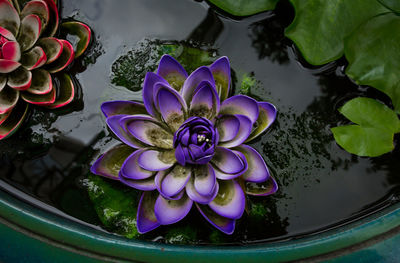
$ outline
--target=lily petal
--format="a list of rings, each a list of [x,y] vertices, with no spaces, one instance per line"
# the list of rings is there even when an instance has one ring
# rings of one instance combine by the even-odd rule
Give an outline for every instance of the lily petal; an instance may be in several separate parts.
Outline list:
[[[218,131],[219,137],[219,141],[220,143],[230,141],[234,139],[236,137],[239,130],[240,125],[240,121],[233,115],[224,115],[220,117],[219,118],[216,124],[216,127]]]
[[[220,109],[220,101],[217,93],[213,85],[207,81],[202,81],[199,85],[197,89],[193,94],[193,98],[190,104],[190,116],[204,117],[211,120],[216,116]]]
[[[220,112],[219,114],[235,115],[236,114],[243,115],[247,117],[254,123],[257,121],[259,113],[259,107],[257,101],[247,96],[243,95],[237,95],[227,99],[222,103]]]
[[[49,9],[50,13],[50,17],[47,28],[46,29],[43,35],[49,36],[53,36],[57,31],[59,22],[59,19],[58,8],[56,4],[56,1],[52,0],[43,0],[47,5]]]
[[[9,73],[17,69],[21,64],[15,61],[11,60],[4,59],[0,59],[0,73]]]
[[[141,142],[134,137],[134,136],[127,132],[125,130],[120,124],[121,120],[122,119],[126,117],[128,115],[115,115],[117,116],[113,116],[106,119],[106,122],[108,126],[111,130],[121,141],[130,146],[137,149],[138,148],[144,148],[146,145]]]
[[[19,68],[9,74],[7,83],[9,87],[19,90],[26,90],[31,86],[32,78],[32,73],[24,68],[23,67],[19,67]]]
[[[16,39],[13,33],[12,33],[8,30],[5,28],[1,26],[0,27],[0,35],[1,35],[7,39],[11,41],[16,41]],[[0,4],[1,6],[1,2]],[[1,10],[0,12],[1,14]]]
[[[186,185],[191,175],[191,168],[189,167],[184,167],[180,165],[175,165],[175,167],[170,171],[165,176],[161,182],[160,193],[163,193],[163,196],[171,197],[177,195]]]
[[[247,117],[246,116],[237,114],[233,116],[239,121],[239,129],[235,137],[232,139],[228,141],[222,142],[219,143],[219,146],[230,148],[235,147],[242,144],[248,138],[252,131],[252,124],[251,120]],[[225,128],[225,130],[230,128],[228,127],[229,128]]]
[[[4,114],[9,111],[13,109],[16,105],[18,101],[19,97],[19,91],[8,87],[6,87],[0,91],[0,114]]]
[[[143,169],[151,171],[160,171],[165,170],[173,166],[176,162],[173,150],[160,152],[155,150],[147,150],[141,154],[138,161],[139,164]]]
[[[1,51],[3,55],[3,59],[12,60],[17,62],[20,60],[21,56],[20,46],[19,46],[18,42],[14,41],[10,41],[3,44],[2,49]]]
[[[209,195],[205,196],[199,194],[198,192],[195,188],[195,180],[193,175],[188,182],[186,186],[186,192],[190,199],[191,199],[195,202],[201,204],[208,204],[215,198],[218,193],[219,189],[219,185],[217,181],[215,183],[214,187],[212,191]]]
[[[223,147],[216,147],[214,156],[211,161],[213,165],[217,167],[220,170],[225,173],[231,174],[235,174],[241,172],[245,167],[245,165],[239,156],[238,156],[232,151]]]
[[[239,184],[233,180],[228,180],[224,181],[219,181],[219,191],[217,195],[214,199],[209,205],[212,210],[218,214],[224,217],[233,219],[237,219],[241,217],[244,211],[245,205],[245,196],[243,191]]]
[[[171,128],[174,133],[181,125],[184,121],[185,113],[187,109],[186,103],[182,98],[178,92],[171,88],[166,86],[162,86],[162,84],[157,84],[161,86],[158,90],[156,96],[157,107],[163,119]]]
[[[5,74],[0,74],[0,92],[6,87],[7,81],[7,75]]]
[[[192,206],[193,202],[187,195],[183,195],[182,199],[176,200],[170,200],[166,199],[160,195],[159,196],[156,201],[154,208],[154,212],[158,222],[162,225],[167,225],[175,223],[179,221],[185,217],[189,212]]]
[[[82,55],[87,48],[90,42],[92,33],[91,34],[91,29],[86,25],[83,23],[75,21],[69,21],[71,22],[66,22],[62,23],[61,27],[62,31],[68,33],[66,34],[72,35],[78,39],[76,46],[74,48],[75,54],[75,58],[77,58]]]
[[[53,84],[52,79],[50,73],[45,70],[41,69],[36,69],[30,72],[32,72],[32,82],[30,87],[26,91],[33,94],[39,94],[37,95],[48,94],[53,88]]]
[[[23,9],[20,14],[22,18],[32,14],[36,15],[41,19],[41,23],[44,29],[48,23],[50,16],[50,11],[46,3],[40,0],[31,0],[26,3]]]
[[[70,76],[66,74],[59,74],[61,75],[57,75],[57,77],[59,85],[59,90],[58,88],[59,93],[55,101],[51,104],[47,106],[48,108],[53,109],[62,107],[72,102],[74,98],[75,94],[75,89],[74,84]]]
[[[20,31],[17,38],[20,45],[21,51],[25,51],[28,50],[33,47],[36,42],[39,38],[42,26],[40,18],[36,15],[32,14],[28,15],[22,19]]]
[[[90,171],[94,174],[103,176],[115,180],[119,180],[119,172],[124,162],[132,153],[134,149],[128,146],[120,144],[111,149],[101,156],[95,162],[91,167]]]
[[[188,75],[186,71],[179,62],[177,62],[174,58],[169,55],[163,55],[159,63],[159,65],[157,71],[157,75],[158,75],[164,78],[170,85],[172,87],[177,91],[179,91],[182,87],[185,80],[187,79]]]
[[[172,200],[177,200],[181,199],[184,193],[184,191],[181,191],[174,195],[173,196],[169,196],[165,194],[162,190],[162,183],[165,177],[169,174],[172,169],[168,169],[166,170],[160,171],[159,170],[155,176],[155,184],[158,191],[165,199]]]
[[[226,234],[230,235],[233,234],[235,227],[235,220],[223,217],[216,213],[207,206],[206,205],[202,205],[196,204],[197,207],[199,211],[207,221],[219,230]]]
[[[194,93],[199,86],[200,83],[204,81],[208,81],[212,86],[215,86],[215,82],[211,72],[209,68],[208,67],[202,66],[197,69],[189,75],[189,76],[184,83],[181,92],[182,96],[186,102],[189,107],[193,97]]]
[[[60,71],[64,69],[70,64],[71,64],[74,58],[74,51],[72,45],[66,40],[58,40],[62,42],[63,46],[62,52],[60,56],[55,61],[50,64],[48,64],[48,71],[51,73],[55,73]]]
[[[122,175],[120,171],[119,176],[119,180],[130,187],[140,190],[145,191],[151,191],[156,189],[155,181],[155,177],[154,175],[148,178],[140,180],[136,180],[127,178],[123,176]]]
[[[258,183],[266,181],[270,176],[270,174],[266,164],[261,155],[253,148],[249,146],[245,145],[241,145],[241,146],[234,148],[236,150],[244,154],[245,157],[247,161],[248,167],[247,171],[243,173],[242,177],[243,177],[244,180],[251,182]]]
[[[50,105],[55,102],[56,98],[56,91],[54,87],[53,87],[49,93],[43,94],[34,94],[26,91],[22,92],[21,93],[21,98],[27,102],[33,104],[42,106],[46,106]]]
[[[146,179],[154,175],[154,172],[148,171],[141,168],[138,163],[139,156],[145,151],[143,150],[138,150],[133,153],[130,154],[124,161],[121,167],[120,171],[122,176],[129,179],[138,180]]]
[[[195,176],[194,185],[195,189],[199,194],[203,196],[207,196],[211,195],[216,183],[216,179],[215,175],[214,170],[210,164],[206,164],[201,166],[194,169],[194,178]]]
[[[259,108],[259,116],[256,122],[256,127],[246,141],[246,142],[250,141],[254,139],[264,132],[264,131],[270,127],[275,120],[276,119],[277,111],[275,106],[268,102],[258,102]]]
[[[163,84],[167,86],[169,85],[167,81],[153,72],[148,72],[145,77],[143,87],[143,98],[144,104],[148,113],[153,116],[158,118],[159,114],[156,108],[154,100],[155,88],[155,83],[159,83]]]
[[[37,46],[26,52],[24,53],[21,58],[21,63],[26,69],[31,70],[40,67],[46,63],[47,59],[46,55],[44,51],[41,47]]]
[[[7,119],[0,125],[0,140],[6,139],[7,138],[17,131],[18,129],[22,124],[28,112],[28,105],[24,102],[20,101],[17,105],[11,112]]]
[[[47,59],[46,64],[52,63],[60,57],[63,51],[63,45],[62,41],[56,38],[52,37],[48,37],[46,38],[40,38],[37,43],[37,45],[41,47],[46,55]]]
[[[144,104],[138,102],[130,101],[107,101],[109,102],[105,102],[101,105],[101,109],[106,118],[117,115],[142,115],[147,114],[147,112],[144,106]]]
[[[223,101],[227,98],[228,98],[230,91],[231,73],[229,59],[225,56],[223,57],[222,57],[217,60],[209,67],[213,75],[215,82],[216,89],[218,93],[221,100],[222,101]]]
[[[278,185],[276,181],[271,177],[269,177],[267,181],[262,183],[258,183],[246,182],[245,186],[245,190],[246,194],[250,195],[259,196],[265,196],[273,194],[278,191]]]
[[[151,191],[153,192],[143,192],[139,202],[139,204],[137,212],[137,228],[139,233],[144,234],[160,226],[160,223],[158,222],[154,212],[154,208],[158,195],[156,191]]]
[[[15,9],[10,3],[9,1],[5,0],[0,0],[0,27],[2,27],[6,29],[11,32],[14,36],[16,36],[19,30],[20,24],[20,19],[18,13]]]

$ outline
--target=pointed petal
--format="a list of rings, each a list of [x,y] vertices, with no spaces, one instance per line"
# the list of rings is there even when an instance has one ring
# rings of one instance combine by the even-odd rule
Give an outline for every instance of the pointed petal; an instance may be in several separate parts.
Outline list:
[[[160,171],[165,170],[173,166],[176,162],[173,150],[160,152],[155,150],[147,150],[141,154],[138,161],[140,166],[141,167],[146,170],[153,171]]]
[[[194,168],[194,177],[195,175],[194,185],[195,189],[200,195],[207,196],[211,195],[216,183],[216,179],[215,175],[214,170],[210,164],[206,164],[199,167]]]
[[[235,174],[241,172],[245,167],[245,166],[243,162],[238,155],[237,155],[232,151],[223,147],[216,147],[215,152],[215,154],[211,161],[213,165],[223,172],[226,173],[231,174]]]
[[[163,84],[167,86],[169,85],[167,81],[153,72],[148,72],[145,77],[143,87],[143,98],[144,104],[148,113],[153,116],[155,117],[159,117],[159,114],[156,108],[154,100],[154,94],[156,94],[155,89],[155,83],[159,83]]]
[[[21,93],[21,95],[22,99],[29,103],[42,106],[46,106],[51,104],[55,102],[56,98],[56,92],[54,86],[49,93],[39,95],[37,94],[33,94],[29,92],[25,91]]]
[[[251,120],[247,117],[243,115],[237,115],[233,115],[239,121],[240,125],[239,124],[239,129],[235,137],[231,140],[219,143],[219,146],[230,148],[235,147],[242,144],[248,138],[252,131],[252,124]]]
[[[121,119],[127,116],[128,115],[115,115],[117,116],[113,116],[106,119],[106,122],[108,126],[111,130],[121,141],[130,146],[137,149],[137,148],[141,148],[145,147],[145,145],[139,141],[133,136],[129,133],[127,133],[120,123]]]
[[[7,82],[8,86],[14,89],[21,90],[26,90],[31,86],[32,78],[32,73],[24,68],[23,67],[19,67],[19,68],[12,72],[8,75],[8,80]]]
[[[225,142],[233,140],[236,136],[239,130],[240,124],[239,120],[233,115],[224,115],[220,117],[219,117],[216,124],[216,127],[218,131],[219,137],[219,143]]]
[[[174,58],[169,55],[163,55],[159,63],[157,74],[158,75],[162,77],[169,83],[171,87],[178,91],[182,88],[184,82],[188,76],[187,72],[186,71],[179,62],[177,62]]]
[[[43,35],[49,36],[53,36],[57,31],[59,22],[59,19],[58,8],[56,4],[57,1],[53,0],[43,0],[47,5],[49,9],[50,13],[50,17],[47,28],[46,29]]]
[[[277,112],[276,108],[273,104],[266,102],[258,102],[259,108],[259,116],[257,120],[255,125],[256,127],[246,141],[247,142],[252,140],[259,136],[261,134],[272,125],[276,118]]]
[[[136,102],[132,101],[107,101],[109,102],[105,102],[101,105],[101,109],[106,118],[117,115],[143,115],[147,114],[147,112],[145,108],[143,103]]]
[[[109,150],[104,154],[99,157],[91,167],[90,171],[94,174],[103,176],[115,180],[119,180],[119,172],[124,162],[132,153],[134,149],[128,146],[120,144]]]
[[[122,166],[120,170],[123,177],[128,179],[139,180],[146,179],[154,175],[154,172],[148,171],[141,168],[138,163],[139,156],[145,151],[143,150],[137,150],[126,158],[122,165]]]
[[[19,91],[8,87],[6,87],[0,91],[0,114],[4,114],[9,111],[13,109],[16,105],[18,101],[19,97]]]
[[[220,101],[217,93],[215,89],[212,84],[207,81],[202,81],[199,85],[198,89],[194,93],[193,98],[190,104],[190,116],[204,117],[211,120],[216,116],[220,109]]]
[[[159,190],[163,193],[163,196],[170,197],[172,197],[178,194],[186,185],[191,175],[191,168],[180,166],[182,165],[175,165],[173,169],[167,173],[161,182],[161,186]]]
[[[11,60],[4,59],[0,59],[0,73],[9,73],[17,69],[21,64],[15,61]]]
[[[27,104],[23,102],[19,102],[15,108],[13,109],[8,117],[0,126],[0,140],[6,139],[10,136],[15,132],[16,132],[23,122],[28,112],[28,106]]]
[[[47,59],[46,64],[52,63],[60,57],[63,51],[63,45],[62,41],[56,38],[52,37],[48,37],[46,38],[42,38],[38,40],[37,45],[41,47],[46,55]]]
[[[139,202],[139,204],[137,212],[137,228],[139,233],[144,234],[160,226],[160,224],[157,220],[154,211],[155,202],[156,202],[158,195],[156,191],[151,191],[153,192],[143,192]]]
[[[147,145],[154,146],[165,149],[173,149],[173,135],[168,132],[157,123],[155,119],[150,116],[146,115],[136,115],[134,116],[128,116],[121,120],[121,125],[125,125],[122,123],[126,123],[127,131],[131,134],[138,140]]]
[[[189,180],[186,186],[186,192],[190,199],[191,199],[195,202],[201,204],[208,204],[215,198],[218,193],[219,189],[219,185],[216,181],[213,189],[209,195],[203,196],[205,195],[200,195],[196,189],[195,188],[195,179],[193,175]]]
[[[2,49],[1,51],[3,55],[3,59],[12,60],[17,62],[20,60],[21,56],[20,46],[19,46],[18,42],[14,41],[8,41],[10,42],[6,42],[2,47]]]
[[[222,103],[220,113],[218,114],[227,114],[234,115],[236,114],[243,115],[249,118],[252,122],[253,123],[255,123],[258,117],[259,113],[259,108],[257,102],[253,99],[247,96],[241,95],[237,95],[227,99]]]
[[[46,70],[40,69],[36,69],[30,72],[32,72],[32,82],[30,87],[26,91],[33,94],[37,94],[39,95],[46,94],[50,93],[53,88],[53,84],[51,76]]]
[[[41,19],[41,23],[43,28],[47,25],[50,17],[50,12],[48,7],[46,3],[41,0],[32,0],[28,2],[27,2],[24,7],[20,14],[21,17],[23,18],[27,16],[32,14],[36,15]]]
[[[62,107],[72,102],[74,98],[75,94],[75,90],[73,82],[70,76],[66,74],[62,74],[57,76],[58,82],[59,83],[58,92],[59,92],[55,101],[51,104],[47,106],[48,108],[53,109]]]
[[[191,73],[184,83],[181,92],[182,96],[186,102],[189,107],[193,96],[200,83],[204,81],[208,81],[212,86],[215,86],[215,82],[211,72],[209,68],[204,66],[197,68],[193,73]]]
[[[0,0],[0,27],[2,27],[6,29],[12,33],[15,37],[17,35],[20,25],[20,19],[18,13],[12,5],[6,0]]]
[[[250,195],[259,196],[265,196],[273,194],[278,191],[278,185],[275,180],[271,177],[269,177],[267,181],[262,183],[258,183],[246,182],[245,187],[246,194]]]
[[[60,56],[55,61],[50,64],[48,64],[48,71],[51,73],[55,73],[60,71],[67,67],[73,61],[74,57],[74,51],[72,46],[68,41],[64,40],[59,40],[62,42],[63,46],[62,52]]]
[[[212,210],[221,216],[233,219],[239,219],[242,215],[244,211],[245,205],[245,196],[243,191],[238,182],[231,180],[227,180],[225,181],[219,181],[219,191],[217,195],[214,199],[209,205]]]
[[[160,195],[157,199],[155,204],[154,211],[156,217],[158,222],[162,225],[167,225],[175,223],[179,221],[185,217],[189,212],[192,206],[193,202],[187,195],[183,195],[182,199],[176,200],[168,200]]]
[[[257,183],[266,181],[270,176],[270,174],[266,164],[265,163],[261,155],[253,148],[249,146],[245,145],[241,145],[241,146],[234,148],[234,149],[243,153],[247,161],[248,167],[247,172],[243,173],[242,178],[247,181]]]
[[[196,204],[197,207],[199,211],[207,221],[219,230],[226,234],[230,235],[233,234],[235,227],[235,220],[223,217],[219,215],[209,208],[209,206]]]
[[[222,57],[217,60],[209,67],[213,75],[215,82],[215,86],[221,100],[222,101],[223,101],[228,98],[230,92],[231,72],[229,60],[225,55],[224,57]]]
[[[1,35],[7,39],[11,41],[16,41],[16,39],[13,33],[12,33],[8,30],[5,28],[1,26],[0,27],[0,35]]]
[[[155,101],[157,102],[157,108],[161,115],[163,119],[171,128],[174,133],[183,123],[185,118],[184,118],[187,107],[185,102],[182,98],[178,92],[171,88],[166,86],[161,86],[158,90]],[[163,84],[158,84],[161,85]]]
[[[153,175],[150,177],[145,179],[137,180],[127,178],[123,176],[122,175],[120,171],[119,176],[119,180],[130,187],[140,190],[145,191],[151,191],[156,189],[155,180],[155,176]]]
[[[41,47],[37,46],[26,52],[24,53],[21,58],[21,63],[26,69],[31,70],[40,67],[46,63],[47,59],[46,55],[44,51]]]
[[[74,47],[75,54],[75,58],[77,58],[82,55],[87,48],[90,42],[91,38],[91,30],[88,26],[83,23],[75,21],[71,21],[69,22],[64,22],[61,26],[62,31],[67,33],[67,35],[71,35],[78,39],[76,44]]]
[[[17,38],[20,45],[21,51],[25,51],[33,47],[36,42],[39,38],[40,33],[42,27],[40,18],[36,15],[32,14],[28,15],[22,19],[20,31]]]

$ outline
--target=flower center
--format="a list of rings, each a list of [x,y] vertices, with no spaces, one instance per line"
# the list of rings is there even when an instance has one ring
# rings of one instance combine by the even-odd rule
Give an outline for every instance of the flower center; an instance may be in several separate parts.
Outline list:
[[[199,117],[192,117],[185,121],[178,130],[174,133],[174,145],[176,158],[179,163],[184,166],[188,164],[204,164],[209,162],[214,155],[215,147],[218,142],[218,133],[212,122],[207,119]]]

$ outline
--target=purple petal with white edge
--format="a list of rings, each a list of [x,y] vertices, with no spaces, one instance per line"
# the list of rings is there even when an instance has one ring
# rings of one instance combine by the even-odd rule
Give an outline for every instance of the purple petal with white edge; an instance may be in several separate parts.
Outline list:
[[[176,162],[173,150],[167,151],[146,150],[146,151],[141,154],[138,161],[140,166],[141,167],[146,170],[153,171],[160,171],[165,170],[173,166]]]
[[[48,64],[48,68],[47,68],[50,73],[56,73],[63,70],[64,69],[69,65],[71,64],[75,56],[73,47],[72,46],[67,40],[59,40],[63,45],[62,53],[61,54],[55,61],[50,64]]]
[[[17,69],[21,64],[15,61],[11,60],[4,59],[0,59],[0,73],[9,73]]]
[[[225,142],[233,140],[236,136],[239,130],[240,125],[240,121],[233,115],[223,115],[217,120],[216,127],[218,131],[219,137],[219,142]]]
[[[186,167],[179,165],[175,165],[173,169],[167,173],[161,182],[160,192],[164,195],[162,196],[172,197],[178,194],[186,185],[191,175],[191,169],[190,167]]]
[[[20,46],[19,46],[18,42],[14,41],[11,41],[4,43],[1,50],[3,57],[3,59],[6,59],[16,61],[16,62],[20,60],[21,56]]]
[[[212,210],[218,214],[224,217],[232,219],[239,219],[242,215],[244,211],[245,207],[245,196],[243,191],[239,183],[233,180],[228,180],[224,181],[219,181],[219,191],[217,195],[214,199],[209,205]]]
[[[194,178],[195,176],[194,185],[195,189],[200,195],[207,196],[211,195],[216,183],[216,179],[215,175],[214,170],[210,164],[206,164],[199,167],[194,168]]]
[[[222,101],[228,98],[230,92],[231,72],[229,60],[225,55],[224,57],[222,57],[217,60],[209,67],[213,75],[215,82],[216,89],[218,93],[221,100]]]
[[[46,26],[49,20],[50,16],[50,11],[46,3],[40,0],[32,0],[28,2],[27,2],[20,14],[21,18],[31,14],[35,14],[36,15],[41,19],[42,25],[44,27]]]
[[[257,101],[247,96],[243,95],[237,95],[227,99],[222,103],[221,108],[219,114],[236,115],[236,114],[243,115],[247,117],[251,120],[253,124],[255,123],[258,117],[259,113],[259,107]]]
[[[275,178],[269,177],[267,181],[262,183],[258,183],[246,182],[245,185],[245,190],[246,194],[256,196],[265,196],[273,194],[278,191],[278,183],[273,179]]]
[[[247,161],[248,167],[247,171],[242,175],[242,178],[246,181],[257,183],[266,181],[270,176],[270,174],[266,164],[261,155],[253,148],[249,146],[245,145],[240,146],[233,149],[236,150],[244,154],[245,157]]]
[[[50,93],[53,88],[53,84],[52,79],[50,73],[45,70],[41,69],[36,69],[30,72],[32,72],[32,82],[30,87],[26,91],[33,94],[41,95]]]
[[[251,120],[247,117],[246,116],[237,114],[238,115],[234,115],[238,120],[240,124],[239,129],[236,136],[232,140],[219,143],[219,146],[230,148],[235,147],[242,144],[248,138],[252,131],[252,124]]]
[[[128,146],[119,144],[106,152],[106,153],[99,157],[91,167],[90,171],[94,174],[103,176],[115,180],[119,180],[119,172],[124,162],[132,153],[135,149]]]
[[[193,98],[190,104],[190,116],[205,117],[203,118],[212,119],[216,116],[220,109],[220,101],[217,93],[215,89],[212,84],[207,81],[202,81],[199,85],[197,89],[193,94]]]
[[[40,38],[37,43],[38,46],[42,47],[46,55],[47,59],[46,64],[52,63],[60,57],[63,51],[63,44],[59,39],[52,37],[49,37],[45,38]]]
[[[178,129],[184,121],[185,117],[185,113],[187,109],[186,103],[185,102],[177,91],[169,87],[165,86],[161,84],[155,84],[157,85],[161,85],[157,92],[155,101],[156,101],[158,109],[163,119],[169,126],[174,133]]]
[[[240,152],[235,150],[231,150],[238,156],[239,156],[242,161],[244,165],[244,167],[240,172],[231,174],[222,172],[222,171],[217,168],[218,167],[213,166],[214,171],[216,178],[220,179],[221,180],[231,180],[240,176],[247,171],[248,167],[248,165],[246,159],[246,158],[243,153]]]
[[[26,90],[31,86],[32,78],[32,73],[23,67],[19,67],[19,68],[9,74],[7,83],[9,87],[19,90]]]
[[[189,212],[192,206],[193,202],[185,193],[180,200],[170,200],[166,199],[160,195],[157,199],[154,208],[154,212],[158,222],[162,225],[167,225],[175,223],[179,221],[185,217]]]
[[[207,221],[211,224],[216,228],[224,233],[229,235],[233,234],[235,227],[235,220],[223,217],[219,215],[209,208],[209,206],[197,204],[196,205],[199,211]]]
[[[9,111],[13,109],[16,105],[18,101],[19,97],[19,91],[8,87],[6,87],[0,91],[0,114],[4,114]]]
[[[190,199],[191,199],[195,202],[201,204],[208,204],[215,198],[217,194],[219,189],[219,185],[217,181],[215,183],[214,187],[212,191],[209,195],[205,196],[199,194],[197,190],[196,191],[194,183],[195,181],[194,176],[192,176],[188,182],[186,186],[186,192]]]
[[[185,154],[184,150],[181,145],[180,143],[176,148],[175,151],[175,157],[177,161],[177,162],[183,166],[186,164],[186,158],[187,154]]]
[[[158,118],[159,114],[156,108],[154,100],[154,96],[155,92],[154,88],[156,83],[161,83],[168,86],[169,85],[167,81],[153,72],[148,72],[145,77],[143,87],[143,93],[142,91],[144,104],[148,113],[153,116]]]
[[[276,107],[272,104],[268,102],[258,102],[259,108],[259,116],[256,122],[256,127],[246,141],[246,142],[250,141],[254,139],[264,132],[264,131],[270,127],[275,120],[276,119],[277,111]]]
[[[105,102],[101,105],[101,109],[106,118],[117,115],[138,115],[136,114],[142,115],[147,114],[147,112],[145,108],[143,103],[136,102],[132,101],[107,101],[109,102]]]
[[[9,1],[5,0],[0,0],[0,27],[2,27],[9,31],[15,36],[17,35],[20,25],[20,19],[18,13],[15,9],[10,3]]]
[[[113,116],[106,119],[106,122],[108,126],[111,130],[121,141],[130,146],[134,148],[144,148],[146,145],[141,142],[129,133],[126,132],[120,124],[121,119],[127,116],[128,115],[115,115],[117,116]]]
[[[186,71],[179,62],[177,62],[174,58],[169,55],[163,55],[159,63],[159,65],[157,71],[157,75],[158,75],[162,77],[169,83],[171,87],[178,91],[182,88],[184,81],[187,79],[188,75]]]
[[[10,114],[7,118],[0,126],[0,140],[6,139],[10,136],[15,133],[22,124],[27,114],[29,108],[27,103],[21,101],[15,106],[17,107],[13,108]]]
[[[0,35],[11,41],[16,41],[16,39],[13,33],[12,33],[8,30],[5,28],[0,26]]]
[[[223,172],[226,173],[231,174],[235,174],[241,172],[245,167],[245,165],[239,156],[237,155],[232,151],[223,147],[216,147],[214,156],[213,157],[211,161],[213,165]]]
[[[167,175],[169,174],[172,169],[168,169],[166,170],[160,171],[156,173],[155,178],[155,182],[156,188],[161,195],[166,199],[171,200],[177,200],[181,199],[184,193],[184,191],[180,191],[180,192],[172,196],[169,196],[163,193],[162,188],[162,182]]]
[[[140,234],[144,234],[160,226],[160,224],[157,220],[154,211],[155,202],[156,202],[158,195],[157,191],[153,191],[151,192],[143,192],[139,202],[139,204],[137,212],[137,227],[138,231]]]
[[[180,92],[189,107],[193,96],[200,83],[204,81],[208,81],[212,86],[215,86],[215,82],[211,72],[209,68],[204,66],[202,66],[197,69],[189,75],[189,76],[184,83],[181,91]]]
[[[135,180],[127,178],[123,176],[122,175],[120,171],[119,176],[119,180],[126,185],[133,188],[144,191],[151,191],[156,189],[155,180],[155,175],[152,176],[148,178],[140,180]]]
[[[120,170],[121,174],[124,178],[136,180],[139,180],[146,179],[154,175],[154,172],[145,170],[140,167],[138,163],[139,156],[146,150],[137,150],[128,157],[125,160],[122,165]]]
[[[154,118],[148,115],[135,115],[133,116],[129,116],[121,119],[121,126],[126,128],[127,131],[131,134],[138,140],[147,145],[154,146],[165,149],[173,149],[173,135],[160,126]]]
[[[39,38],[40,33],[42,27],[40,18],[36,15],[32,14],[28,15],[22,19],[20,31],[17,38],[20,45],[21,51],[25,51],[33,47],[36,42]]]
[[[24,53],[21,58],[21,63],[26,69],[31,70],[38,68],[42,66],[46,63],[47,59],[46,55],[44,51],[41,47],[37,46],[26,52]]]

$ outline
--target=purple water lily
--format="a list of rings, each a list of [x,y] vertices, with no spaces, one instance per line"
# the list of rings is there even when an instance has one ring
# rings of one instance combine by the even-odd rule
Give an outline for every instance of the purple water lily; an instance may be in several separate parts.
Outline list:
[[[156,73],[150,72],[145,77],[143,91],[143,103],[128,101],[112,101],[103,103],[101,107],[108,126],[112,131],[124,144],[115,147],[104,154],[93,164],[91,171],[95,174],[118,180],[129,186],[143,191],[138,208],[137,225],[139,233],[145,233],[160,226],[178,222],[188,214],[194,204],[205,218],[218,229],[227,234],[232,234],[235,227],[235,220],[241,217],[245,208],[245,194],[263,196],[275,193],[278,187],[275,181],[270,175],[267,166],[259,153],[245,143],[255,138],[268,128],[276,118],[276,108],[268,102],[260,102],[243,95],[237,95],[229,98],[231,77],[229,59],[222,57],[209,66],[202,66],[189,75],[181,65],[169,55],[163,55]]]

